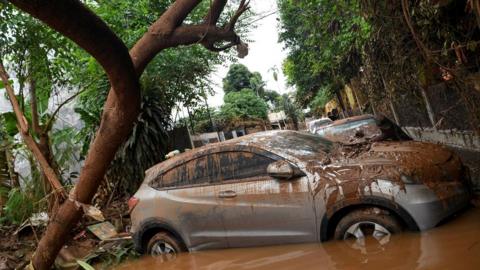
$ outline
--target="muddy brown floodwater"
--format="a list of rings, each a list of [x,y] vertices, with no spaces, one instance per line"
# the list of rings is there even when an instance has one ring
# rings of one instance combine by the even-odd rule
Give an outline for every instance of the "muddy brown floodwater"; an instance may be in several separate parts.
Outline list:
[[[332,241],[319,244],[309,244],[266,247],[217,250],[181,254],[173,261],[164,262],[158,258],[147,257],[124,264],[116,268],[121,270],[158,269],[206,269],[210,270],[239,269],[370,269],[480,269],[480,208],[474,208],[459,214],[445,224],[434,229],[421,233],[405,233],[392,236],[388,244],[382,245],[372,238],[367,239],[364,246],[357,242],[350,242]]]

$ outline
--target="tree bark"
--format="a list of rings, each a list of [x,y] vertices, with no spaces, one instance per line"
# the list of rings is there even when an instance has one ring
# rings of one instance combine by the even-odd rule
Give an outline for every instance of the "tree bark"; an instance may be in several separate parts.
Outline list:
[[[55,165],[54,158],[51,149],[50,145],[49,130],[45,129],[45,130],[40,127],[39,113],[38,111],[36,89],[36,82],[30,73],[29,78],[29,87],[30,103],[32,123],[32,128],[34,132],[38,138],[38,147],[43,156],[47,162],[50,168],[54,171],[59,179],[59,174]],[[47,196],[48,208],[48,212],[50,217],[61,201],[59,201],[55,193],[51,194],[52,188],[50,184],[47,176],[43,169],[41,171],[41,178],[43,183],[45,195]]]
[[[78,221],[83,213],[76,207],[74,201],[86,204],[90,202],[102,180],[117,150],[130,133],[140,108],[140,90],[138,82],[138,78],[155,55],[165,48],[191,44],[200,43],[208,49],[215,51],[223,50],[241,43],[240,39],[234,31],[234,26],[240,15],[248,9],[248,2],[242,0],[239,8],[227,26],[223,28],[216,27],[218,10],[212,13],[212,17],[216,21],[210,20],[208,24],[182,26],[183,21],[194,8],[199,4],[202,0],[177,0],[169,8],[149,29],[147,33],[136,43],[129,53],[122,41],[111,31],[105,23],[78,1],[74,0],[41,0],[37,1],[15,0],[9,0],[16,6],[44,22],[54,29],[71,39],[88,52],[100,63],[107,73],[111,86],[103,111],[100,127],[90,148],[78,182],[70,199],[63,204],[56,215],[52,219],[38,246],[32,262],[35,269],[49,269],[67,238],[70,230]],[[231,42],[226,46],[218,48],[214,46],[217,41]],[[225,5],[213,5],[219,8]]]

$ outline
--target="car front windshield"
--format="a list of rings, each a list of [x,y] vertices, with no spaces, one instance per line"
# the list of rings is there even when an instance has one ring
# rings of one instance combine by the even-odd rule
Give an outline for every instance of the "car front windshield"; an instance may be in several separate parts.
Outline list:
[[[354,121],[349,122],[339,125],[332,126],[326,128],[331,128],[331,132],[333,132],[333,134],[341,133],[345,131],[352,130],[358,128],[370,126],[375,127],[377,126],[374,118],[367,118],[369,119],[365,119]]]

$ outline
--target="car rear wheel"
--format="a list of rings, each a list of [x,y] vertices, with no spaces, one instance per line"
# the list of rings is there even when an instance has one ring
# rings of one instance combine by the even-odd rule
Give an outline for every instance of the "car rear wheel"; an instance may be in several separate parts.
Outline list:
[[[147,245],[147,250],[146,248],[147,254],[152,256],[157,257],[163,261],[169,261],[175,259],[180,252],[184,251],[181,242],[176,239],[176,238],[165,232],[159,232],[152,237],[149,241]]]
[[[365,238],[368,236],[372,236],[381,246],[389,242],[391,234],[399,233],[403,229],[401,224],[397,219],[397,218],[387,211],[376,207],[369,207],[367,208],[357,209],[347,214],[341,219],[336,228],[334,238],[338,240],[344,240],[355,239],[356,245],[360,246],[365,245]]]

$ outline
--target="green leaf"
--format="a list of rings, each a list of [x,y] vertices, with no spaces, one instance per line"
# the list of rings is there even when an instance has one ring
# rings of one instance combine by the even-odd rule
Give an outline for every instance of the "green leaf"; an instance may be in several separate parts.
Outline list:
[[[0,81],[0,89],[1,89],[5,88],[5,86],[3,82],[4,81]],[[8,82],[11,86],[13,84],[13,80],[9,80]]]
[[[86,262],[81,260],[76,260],[77,263],[85,270],[95,270],[95,268]]]
[[[14,136],[18,133],[16,117],[14,113],[12,112],[7,112],[0,115],[3,117],[4,123],[5,127],[4,125],[5,130],[9,136],[13,137]]]

